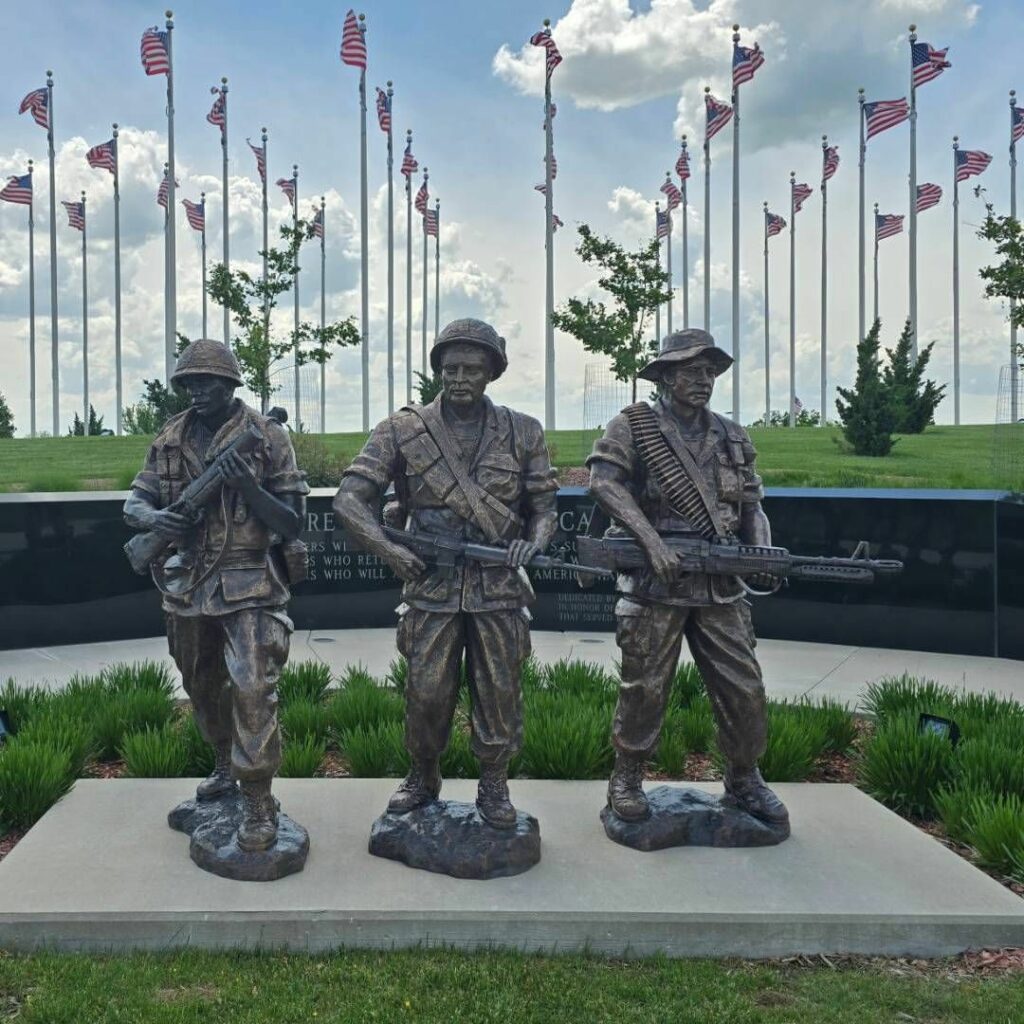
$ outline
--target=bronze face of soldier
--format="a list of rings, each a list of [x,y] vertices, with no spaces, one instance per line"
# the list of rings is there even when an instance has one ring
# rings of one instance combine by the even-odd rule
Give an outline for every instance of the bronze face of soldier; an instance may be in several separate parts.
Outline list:
[[[684,410],[704,408],[708,403],[712,395],[717,374],[716,367],[712,359],[702,355],[689,361],[665,369],[662,375],[662,383],[673,405]]]
[[[209,424],[225,418],[234,396],[235,386],[232,381],[222,376],[202,373],[183,376],[180,380],[180,386],[188,393],[193,407],[200,418]]]
[[[445,350],[441,359],[441,377],[444,399],[458,412],[466,411],[480,403],[493,374],[493,365],[490,355],[477,344],[451,344]]]

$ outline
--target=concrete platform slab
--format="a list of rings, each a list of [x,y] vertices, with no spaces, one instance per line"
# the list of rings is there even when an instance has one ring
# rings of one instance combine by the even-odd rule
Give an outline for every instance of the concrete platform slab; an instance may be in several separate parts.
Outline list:
[[[551,951],[589,950],[611,955],[747,956],[831,953],[942,955],[974,947],[1024,945],[1024,901],[851,786],[796,783],[777,787],[792,811],[793,836],[780,846],[755,849],[687,848],[641,853],[608,841],[599,819],[604,783],[513,781],[513,800],[540,820],[543,860],[526,874],[489,881],[465,881],[419,871],[367,854],[368,831],[394,785],[393,780],[280,780],[276,789],[285,810],[310,831],[312,845],[305,872],[271,883],[237,883],[199,871],[188,858],[186,838],[165,826],[166,811],[190,791],[188,780],[81,781],[0,864],[0,947],[9,949],[116,950],[194,945],[205,947],[285,947],[315,951],[345,946],[382,948],[448,944],[463,948],[495,946]],[[473,783],[453,781],[444,788],[448,798],[472,800]]]

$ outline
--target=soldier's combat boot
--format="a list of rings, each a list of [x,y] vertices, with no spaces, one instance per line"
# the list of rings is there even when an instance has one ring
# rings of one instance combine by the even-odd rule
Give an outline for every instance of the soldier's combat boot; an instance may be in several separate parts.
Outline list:
[[[500,829],[510,829],[516,827],[517,817],[516,811],[510,800],[507,782],[507,767],[503,765],[481,765],[476,806],[481,817],[487,824]]]
[[[628,822],[639,821],[648,817],[650,813],[649,803],[642,787],[643,777],[643,760],[639,757],[617,753],[614,768],[608,784],[608,805],[619,818]]]
[[[214,768],[211,774],[198,785],[196,793],[197,799],[202,801],[215,799],[232,792],[237,788],[235,782],[231,776],[230,744],[221,744],[216,747]]]
[[[754,767],[747,769],[726,768],[724,779],[726,793],[722,802],[727,805],[736,807],[772,825],[787,825],[789,820],[788,812],[785,806],[775,793],[767,786],[758,768]]]
[[[266,850],[276,842],[278,827],[277,805],[271,793],[271,780],[243,781],[241,787],[243,800],[244,816],[237,832],[238,847],[247,852],[254,852]]]
[[[439,796],[442,781],[437,760],[413,760],[409,773],[392,796],[387,807],[388,813],[399,814],[405,813],[431,802]]]

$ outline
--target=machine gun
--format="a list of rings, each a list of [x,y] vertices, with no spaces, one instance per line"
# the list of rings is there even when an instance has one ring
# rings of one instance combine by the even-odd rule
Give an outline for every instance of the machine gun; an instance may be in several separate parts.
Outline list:
[[[745,577],[769,576],[779,581],[772,591],[747,590],[756,596],[774,592],[785,579],[813,580],[821,582],[871,584],[877,576],[901,573],[904,567],[901,561],[868,558],[868,542],[860,541],[850,558],[794,555],[782,547],[722,543],[701,538],[680,536],[663,538],[668,547],[675,553],[684,572]],[[596,538],[576,537],[576,552],[581,562],[616,572],[643,569],[648,563],[644,549],[631,537]]]
[[[263,434],[252,423],[224,449],[202,474],[186,487],[178,499],[165,509],[182,515],[197,525],[201,521],[203,508],[221,493],[222,480],[218,469],[225,456],[232,452],[245,455],[256,449],[263,440]],[[151,564],[163,554],[174,541],[154,530],[135,534],[124,546],[124,550],[134,571],[142,576],[149,572]]]
[[[408,548],[424,559],[435,564],[443,570],[448,570],[461,561],[467,560],[489,565],[505,565],[508,555],[507,548],[485,545],[427,533],[412,533],[385,525],[382,530],[389,539]],[[527,563],[527,568],[542,569],[560,569],[603,578],[612,578],[617,574],[609,567],[573,563],[538,554]]]

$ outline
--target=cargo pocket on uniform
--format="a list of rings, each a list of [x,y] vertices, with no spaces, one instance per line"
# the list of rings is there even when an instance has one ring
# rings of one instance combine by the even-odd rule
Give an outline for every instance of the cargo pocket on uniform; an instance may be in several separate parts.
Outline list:
[[[481,589],[486,602],[519,602],[525,600],[528,592],[517,569],[512,569],[506,566],[481,564],[480,569]]]
[[[624,657],[645,658],[651,653],[651,611],[650,607],[622,597],[615,606],[616,628],[616,642]]]
[[[717,455],[717,475],[720,497],[728,502],[735,502],[740,500],[742,496],[742,483],[739,471],[727,453],[720,451]]]
[[[221,587],[225,602],[231,603],[269,598],[272,590],[268,569],[264,566],[249,568],[237,568],[221,570]]]

